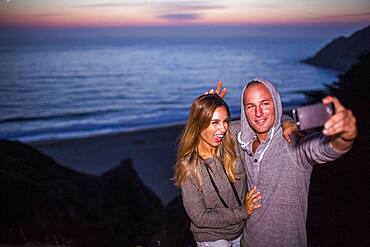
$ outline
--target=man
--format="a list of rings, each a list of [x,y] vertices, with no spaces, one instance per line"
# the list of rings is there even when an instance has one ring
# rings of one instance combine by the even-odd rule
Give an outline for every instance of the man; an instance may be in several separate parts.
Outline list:
[[[335,113],[325,124],[322,133],[318,132],[302,137],[292,136],[290,144],[283,138],[281,125],[282,107],[280,95],[271,83],[257,79],[248,83],[243,91],[241,101],[241,117],[240,126],[233,127],[237,134],[241,159],[244,161],[248,179],[248,186],[249,190],[256,188],[262,199],[255,198],[256,208],[246,223],[241,242],[242,246],[264,247],[275,246],[307,246],[306,226],[307,204],[311,172],[314,164],[320,164],[335,160],[350,149],[357,134],[356,121],[350,110],[345,109],[335,97],[328,96],[323,99],[323,104],[334,103]],[[220,92],[220,82],[215,92],[224,97],[226,91]]]

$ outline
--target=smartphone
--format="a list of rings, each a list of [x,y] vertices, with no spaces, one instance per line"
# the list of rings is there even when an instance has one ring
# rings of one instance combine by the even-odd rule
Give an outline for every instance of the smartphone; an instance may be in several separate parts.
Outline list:
[[[328,104],[325,104],[319,103],[317,104],[316,104],[300,107],[292,110],[293,118],[295,121],[297,125],[300,130],[306,130],[314,128],[323,126],[326,121],[330,118],[330,116],[334,114],[334,107],[332,103]]]

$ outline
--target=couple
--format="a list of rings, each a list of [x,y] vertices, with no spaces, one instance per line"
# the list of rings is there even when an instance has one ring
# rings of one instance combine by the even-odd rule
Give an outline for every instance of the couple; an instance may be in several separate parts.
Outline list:
[[[279,93],[271,83],[261,80],[253,80],[246,85],[242,93],[241,102],[241,122],[230,124],[230,114],[228,106],[219,95],[221,86],[220,82],[215,94],[202,95],[194,101],[180,142],[175,170],[175,182],[181,188],[184,207],[191,220],[191,229],[198,246],[307,246],[306,228],[305,230],[309,185],[313,165],[335,160],[350,149],[357,134],[356,121],[350,110],[345,109],[335,97],[324,97],[323,104],[333,103],[336,113],[325,123],[322,133],[318,132],[302,137],[293,136],[288,141],[284,139],[281,122],[286,124],[289,120],[282,117],[282,105]]]

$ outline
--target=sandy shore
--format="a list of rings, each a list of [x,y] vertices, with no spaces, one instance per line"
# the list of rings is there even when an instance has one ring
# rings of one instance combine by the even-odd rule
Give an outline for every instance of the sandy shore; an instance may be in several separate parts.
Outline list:
[[[132,159],[135,168],[143,182],[157,194],[165,204],[177,195],[178,191],[170,179],[173,174],[173,170],[176,154],[176,140],[182,129],[182,125],[175,125],[173,126],[121,133],[101,135],[83,138],[51,141],[30,143],[33,146],[37,148],[54,159],[59,163],[75,170],[85,173],[99,175],[107,171],[120,164],[121,160]]]

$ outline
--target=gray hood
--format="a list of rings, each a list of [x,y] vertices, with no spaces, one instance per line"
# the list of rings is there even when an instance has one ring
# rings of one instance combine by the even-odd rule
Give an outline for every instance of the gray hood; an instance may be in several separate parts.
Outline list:
[[[243,100],[244,90],[245,92],[246,88],[251,82],[256,81],[260,82],[266,86],[270,92],[272,96],[275,108],[275,121],[273,127],[269,131],[268,136],[265,141],[261,144],[257,150],[256,149],[255,157],[258,161],[262,160],[264,154],[268,148],[269,145],[272,140],[273,136],[275,136],[281,127],[282,106],[281,99],[280,95],[276,88],[269,82],[261,79],[256,78],[251,81],[247,83],[242,91],[241,98],[241,130],[238,134],[237,138],[239,143],[241,147],[249,156],[253,156],[252,149],[252,143],[256,138],[256,134],[254,130],[250,126],[246,117],[244,109]]]

